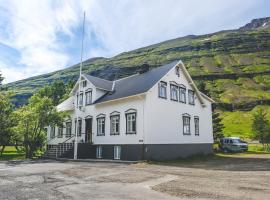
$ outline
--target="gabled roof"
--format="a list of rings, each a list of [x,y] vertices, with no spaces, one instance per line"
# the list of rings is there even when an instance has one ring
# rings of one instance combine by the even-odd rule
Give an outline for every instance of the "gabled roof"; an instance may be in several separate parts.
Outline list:
[[[128,77],[113,81],[111,81],[85,74],[82,74],[83,77],[89,81],[98,88],[107,91],[107,92],[93,103],[96,104],[128,97],[137,95],[145,93],[149,90],[167,74],[170,70],[176,66],[182,69],[183,73],[187,80],[190,86],[191,86],[199,100],[202,106],[206,106],[205,101],[206,100],[211,102],[215,102],[213,100],[200,92],[194,83],[186,68],[181,60],[179,61],[177,60],[159,67],[150,70],[150,71],[140,74],[136,74]],[[74,90],[76,86],[72,89]]]
[[[142,74],[138,74],[114,81],[114,87],[112,92],[107,93],[95,102],[96,103],[100,103],[130,96],[132,96],[146,92],[151,88],[166,74],[179,62],[175,61],[168,64],[153,69],[149,71]]]
[[[82,74],[83,78],[84,77],[88,80],[96,87],[100,89],[108,91],[112,91],[113,81],[111,81],[103,79],[96,77],[86,74]]]

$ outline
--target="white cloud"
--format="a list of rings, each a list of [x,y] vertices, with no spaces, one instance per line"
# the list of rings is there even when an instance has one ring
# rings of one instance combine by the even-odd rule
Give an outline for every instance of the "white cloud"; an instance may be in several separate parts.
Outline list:
[[[23,70],[19,70],[16,68],[8,66],[4,63],[0,61],[0,72],[4,78],[3,84],[4,83],[12,82],[14,81],[22,79],[27,77],[27,75]]]
[[[18,0],[0,0],[0,17],[4,19],[0,23],[0,43],[4,43],[20,52],[20,60],[16,62],[12,68],[7,67],[7,63],[2,64],[0,70],[7,74],[6,77],[8,82],[31,76],[53,71],[58,70],[68,65],[79,61],[79,55],[75,58],[72,52],[66,49],[70,47],[80,53],[80,40],[81,34],[80,29],[82,21],[82,14],[85,9],[86,12],[86,27],[85,58],[96,56],[111,56],[121,52],[129,50],[189,34],[200,34],[207,33],[224,29],[235,28],[244,23],[247,19],[255,17],[253,11],[257,4],[261,4],[264,0],[228,0],[224,1],[212,0],[206,0],[202,1],[194,0],[135,0],[131,1],[113,0],[44,0],[40,1],[32,0],[26,0],[18,2]],[[62,40],[63,36],[68,39]],[[22,66],[17,68],[18,64]]]

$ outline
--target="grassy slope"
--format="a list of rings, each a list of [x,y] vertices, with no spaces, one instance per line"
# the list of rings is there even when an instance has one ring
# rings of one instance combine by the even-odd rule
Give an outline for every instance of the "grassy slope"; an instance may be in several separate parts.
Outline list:
[[[268,113],[268,118],[270,121],[270,106],[257,106],[252,110],[247,112],[243,111],[238,111],[230,112],[226,111],[222,113],[222,116],[223,122],[225,125],[224,133],[228,136],[237,136],[241,135],[241,137],[246,138],[251,138],[252,134],[252,121],[253,113],[257,111],[258,109],[262,109],[266,112]]]
[[[227,31],[201,36],[191,36],[175,39],[129,52],[126,52],[111,58],[99,58],[86,61],[84,67],[85,72],[91,72],[100,77],[110,79],[119,78],[136,73],[133,68],[146,62],[153,66],[157,66],[178,59],[183,60],[192,76],[211,74],[237,73],[254,72],[264,72],[270,69],[270,29],[265,30],[239,31],[240,30]],[[270,100],[270,74],[266,74],[248,78],[239,78],[235,80],[225,78],[211,81],[211,80],[204,81],[208,90],[212,98],[218,102],[239,104],[240,103],[247,103],[258,100]],[[20,101],[25,101],[32,92],[49,83],[57,79],[69,80],[77,78],[78,70],[78,66],[74,66],[67,69],[9,84],[8,87],[17,94],[16,98]],[[251,132],[250,126],[252,111],[226,112],[223,113],[223,121],[225,125],[225,133],[228,135],[242,135],[249,136]],[[265,110],[270,111],[269,105]]]

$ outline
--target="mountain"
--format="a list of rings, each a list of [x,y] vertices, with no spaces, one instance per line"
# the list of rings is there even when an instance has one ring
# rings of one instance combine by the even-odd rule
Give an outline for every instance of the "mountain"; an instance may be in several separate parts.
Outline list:
[[[200,89],[205,92],[217,102],[215,106],[222,112],[223,121],[225,125],[225,133],[228,135],[240,134],[248,138],[251,133],[251,125],[252,113],[256,111],[259,107],[263,107],[270,115],[270,17],[267,18],[255,19],[239,29],[233,30],[222,31],[215,33],[197,36],[193,35],[177,38],[128,52],[125,52],[111,58],[104,58],[102,57],[89,59],[84,62],[84,72],[92,75],[111,80],[120,78],[131,75],[137,72],[142,64],[147,63],[152,67],[156,67],[174,60],[181,59],[186,65],[188,70]],[[14,91],[15,95],[14,98],[17,105],[23,104],[27,102],[27,98],[35,91],[47,84],[49,84],[58,79],[66,81],[72,80],[76,80],[78,76],[79,64],[66,68],[66,69],[14,82],[6,85],[8,89]]]

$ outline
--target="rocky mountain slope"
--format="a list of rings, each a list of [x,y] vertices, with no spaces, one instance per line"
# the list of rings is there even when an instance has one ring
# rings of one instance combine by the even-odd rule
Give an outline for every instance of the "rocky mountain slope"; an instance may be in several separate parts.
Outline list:
[[[261,19],[255,19],[246,25],[236,30],[230,30],[204,35],[197,36],[193,35],[174,39],[135,50],[129,52],[125,52],[111,58],[104,58],[100,57],[87,60],[84,63],[84,72],[103,78],[111,80],[121,78],[136,73],[143,63],[147,63],[152,67],[156,67],[162,64],[170,62],[174,60],[181,59],[186,65],[190,73],[195,80],[200,88],[217,101],[217,107],[222,111],[223,121],[225,124],[225,130],[227,135],[241,134],[248,137],[251,133],[251,123],[252,113],[260,106],[264,106],[265,110],[270,112],[270,18],[263,18]],[[75,80],[78,76],[79,65],[75,65],[66,69],[47,74],[26,79],[8,84],[7,87],[11,90],[15,92],[15,100],[16,104],[24,104],[32,93],[45,85],[59,79],[66,80]]]

